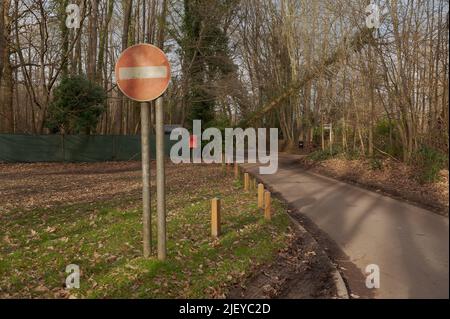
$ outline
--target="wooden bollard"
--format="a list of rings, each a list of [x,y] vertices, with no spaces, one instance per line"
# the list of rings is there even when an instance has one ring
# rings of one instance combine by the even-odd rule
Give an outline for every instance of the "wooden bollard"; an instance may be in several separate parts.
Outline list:
[[[250,185],[250,178],[249,173],[245,173],[244,176],[244,189],[245,191],[249,191]]]
[[[239,179],[239,167],[237,162],[235,162],[234,165],[234,176],[236,180]]]
[[[259,185],[258,183],[258,208],[262,209],[264,206],[264,186],[261,182]]]
[[[264,211],[264,216],[266,220],[271,220],[272,215],[271,212],[271,193],[268,191],[267,190],[264,194],[264,200],[265,204]]]
[[[254,180],[250,175],[249,180],[249,191],[252,191],[254,188]]]
[[[219,237],[221,232],[220,217],[220,199],[216,198],[214,198],[213,200],[212,198],[211,213],[211,234],[214,238],[218,238]]]

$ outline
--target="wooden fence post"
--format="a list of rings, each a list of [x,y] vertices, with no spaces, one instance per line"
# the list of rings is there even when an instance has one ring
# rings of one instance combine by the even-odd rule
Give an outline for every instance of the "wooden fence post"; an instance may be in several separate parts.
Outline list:
[[[234,165],[234,176],[236,180],[239,179],[239,167],[237,162],[235,162]]]
[[[258,183],[258,208],[262,209],[264,206],[264,186],[261,182],[259,185]]]
[[[264,200],[265,204],[264,211],[264,216],[266,220],[271,220],[271,193],[268,191],[267,190],[264,194]]]
[[[216,198],[214,198],[213,200],[212,198],[211,213],[211,234],[214,238],[218,238],[219,237],[221,232],[220,217],[220,199]]]
[[[245,191],[249,191],[250,182],[249,178],[250,179],[249,173],[245,173],[244,176],[244,189]]]

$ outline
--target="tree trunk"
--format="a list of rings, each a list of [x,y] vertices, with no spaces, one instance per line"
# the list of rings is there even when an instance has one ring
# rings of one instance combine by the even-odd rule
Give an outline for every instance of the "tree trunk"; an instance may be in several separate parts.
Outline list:
[[[105,56],[106,46],[108,38],[108,33],[110,22],[112,18],[114,7],[114,0],[109,0],[108,5],[107,12],[107,16],[102,29],[100,36],[99,50],[98,57],[98,67],[96,77],[97,84],[102,82],[103,72],[105,61]]]
[[[122,51],[128,47],[129,41],[129,33],[130,29],[131,17],[133,5],[133,0],[123,0],[122,4],[124,12],[123,30],[122,37]],[[123,134],[126,133],[124,129],[124,110],[127,105],[127,101],[125,96],[120,92],[120,99],[118,111],[118,116],[117,118],[119,122],[119,134]]]
[[[13,97],[14,87],[13,74],[10,61],[9,60],[9,52],[4,55],[4,66],[2,86],[0,86],[0,123],[4,123],[0,127],[0,132],[2,131],[5,133],[14,133],[14,120]]]
[[[6,52],[7,45],[8,45],[5,32],[6,30],[6,25],[5,21],[8,15],[9,5],[9,0],[0,0],[0,86],[1,86],[3,70],[4,68],[4,60]]]
[[[87,60],[87,75],[90,81],[96,81],[97,63],[97,47],[98,39],[97,41],[98,35],[98,0],[91,0],[91,8],[89,22],[88,30],[89,36],[88,53]]]

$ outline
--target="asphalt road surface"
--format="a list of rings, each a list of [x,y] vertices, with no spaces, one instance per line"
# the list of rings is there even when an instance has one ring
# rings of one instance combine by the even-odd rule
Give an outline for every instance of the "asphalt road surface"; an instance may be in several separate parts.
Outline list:
[[[369,290],[374,298],[449,298],[449,223],[447,218],[399,200],[395,199],[345,183],[302,170],[296,163],[298,156],[280,155],[278,172],[273,175],[258,175],[262,180],[282,196],[310,220],[336,244],[348,257],[351,263],[359,269],[362,279],[367,265],[376,264],[380,269],[380,288]],[[245,169],[257,174],[259,170],[257,164],[244,164]],[[351,289],[352,283],[348,280]]]

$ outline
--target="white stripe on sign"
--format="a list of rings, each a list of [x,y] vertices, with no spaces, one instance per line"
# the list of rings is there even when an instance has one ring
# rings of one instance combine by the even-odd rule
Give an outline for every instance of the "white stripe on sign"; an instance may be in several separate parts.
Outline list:
[[[167,71],[168,71],[166,66],[147,66],[145,67],[125,67],[119,68],[119,79],[121,80],[142,79],[163,78],[167,78]]]

